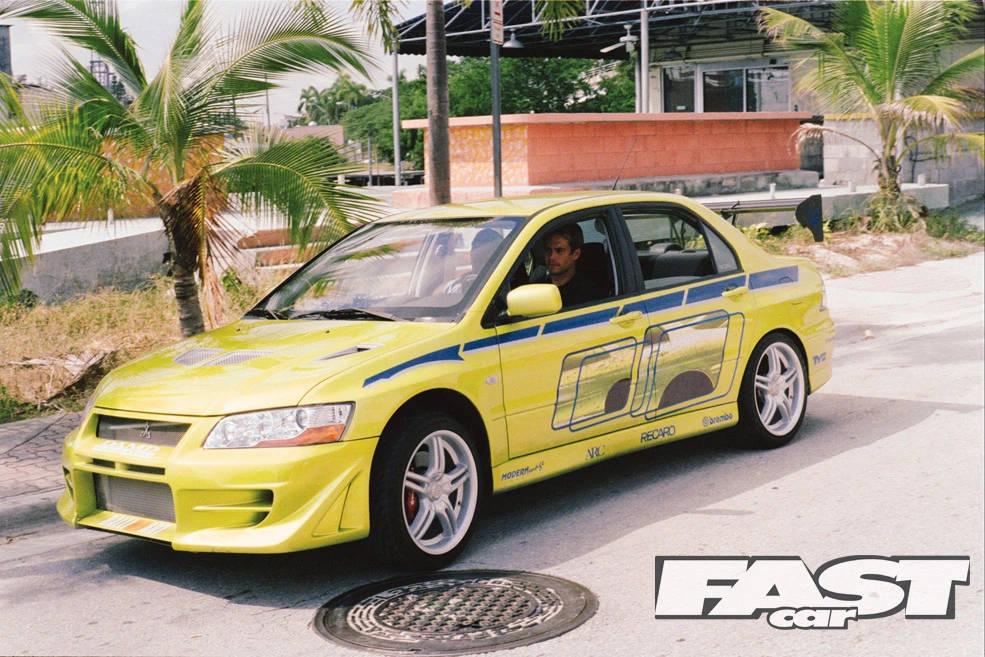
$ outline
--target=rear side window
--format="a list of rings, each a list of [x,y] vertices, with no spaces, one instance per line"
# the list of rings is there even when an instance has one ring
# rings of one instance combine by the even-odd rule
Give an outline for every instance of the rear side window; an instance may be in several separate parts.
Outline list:
[[[657,207],[623,207],[622,212],[632,239],[646,289],[655,289],[684,284],[721,273],[738,269],[737,261],[731,250],[719,236],[712,231],[706,230],[698,219]]]

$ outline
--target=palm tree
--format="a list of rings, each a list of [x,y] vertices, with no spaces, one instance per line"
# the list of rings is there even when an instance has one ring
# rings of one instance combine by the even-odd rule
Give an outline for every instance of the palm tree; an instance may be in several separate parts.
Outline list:
[[[176,37],[155,78],[147,81],[133,41],[121,26],[115,0],[16,0],[0,5],[0,19],[19,18],[38,22],[65,41],[91,50],[109,64],[134,100],[126,105],[101,86],[85,66],[69,55],[55,75],[57,100],[36,110],[21,107],[11,85],[2,85],[0,121],[0,229],[0,292],[17,289],[16,252],[32,255],[43,222],[77,216],[87,208],[116,207],[123,203],[150,205],[161,218],[173,252],[172,271],[182,333],[187,336],[205,330],[196,273],[210,302],[220,293],[216,268],[235,246],[224,213],[236,211],[283,219],[302,248],[317,230],[327,236],[342,234],[374,213],[373,201],[335,182],[338,176],[351,170],[326,137],[289,141],[279,132],[257,127],[243,131],[235,110],[261,102],[264,93],[292,72],[353,70],[365,74],[365,54],[341,20],[325,12],[319,3],[271,4],[244,13],[230,35],[222,39],[202,0],[186,0]]]
[[[861,114],[872,120],[877,129],[879,144],[870,144],[854,136],[826,126],[805,123],[797,133],[798,143],[830,132],[863,145],[873,156],[880,190],[870,202],[875,227],[903,228],[918,215],[902,194],[899,182],[900,163],[913,148],[957,146],[970,149],[982,157],[985,152],[985,138],[982,133],[963,133],[963,123],[969,119],[977,97],[979,103],[983,92],[964,86],[970,77],[983,72],[985,48],[978,49],[942,68],[938,64],[941,48],[959,38],[976,6],[967,2],[925,2],[918,0],[870,0],[835,3],[832,32],[826,32],[803,19],[765,7],[760,22],[768,36],[781,44],[811,52],[813,65],[798,85],[800,90],[814,93],[828,113]],[[905,135],[914,139],[903,145]]]

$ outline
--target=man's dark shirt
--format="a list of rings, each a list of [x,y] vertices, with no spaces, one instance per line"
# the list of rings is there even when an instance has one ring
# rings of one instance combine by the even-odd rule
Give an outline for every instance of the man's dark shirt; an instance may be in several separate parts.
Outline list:
[[[602,299],[607,293],[598,282],[582,274],[576,270],[575,274],[568,282],[558,287],[562,300],[562,307],[566,308],[585,303],[590,301]]]

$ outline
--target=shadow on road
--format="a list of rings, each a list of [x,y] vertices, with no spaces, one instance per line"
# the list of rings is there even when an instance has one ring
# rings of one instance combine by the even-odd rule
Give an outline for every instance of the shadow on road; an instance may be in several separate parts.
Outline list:
[[[679,514],[742,515],[755,511],[713,508],[720,502],[913,427],[938,411],[965,413],[979,410],[981,405],[922,402],[818,392],[809,399],[809,412],[798,439],[781,450],[749,451],[733,447],[725,431],[621,457],[554,479],[489,499],[479,521],[473,541],[454,568],[496,568],[543,571],[600,548],[630,533]],[[71,581],[75,593],[97,589],[115,580],[140,577],[254,608],[254,614],[279,609],[316,609],[330,598],[352,587],[395,575],[372,562],[364,542],[288,555],[191,554],[172,551],[169,547],[118,536],[111,536],[75,547],[73,554],[14,567],[5,572],[10,581],[32,581],[50,576]],[[43,593],[26,589],[9,593],[27,598]]]

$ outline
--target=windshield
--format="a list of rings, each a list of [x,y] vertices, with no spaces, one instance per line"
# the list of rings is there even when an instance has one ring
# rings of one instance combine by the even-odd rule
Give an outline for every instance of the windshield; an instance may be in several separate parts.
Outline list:
[[[317,257],[279,286],[246,316],[278,319],[336,319],[454,321],[459,317],[477,293],[523,223],[521,217],[494,217],[481,219],[375,223],[354,232]]]

